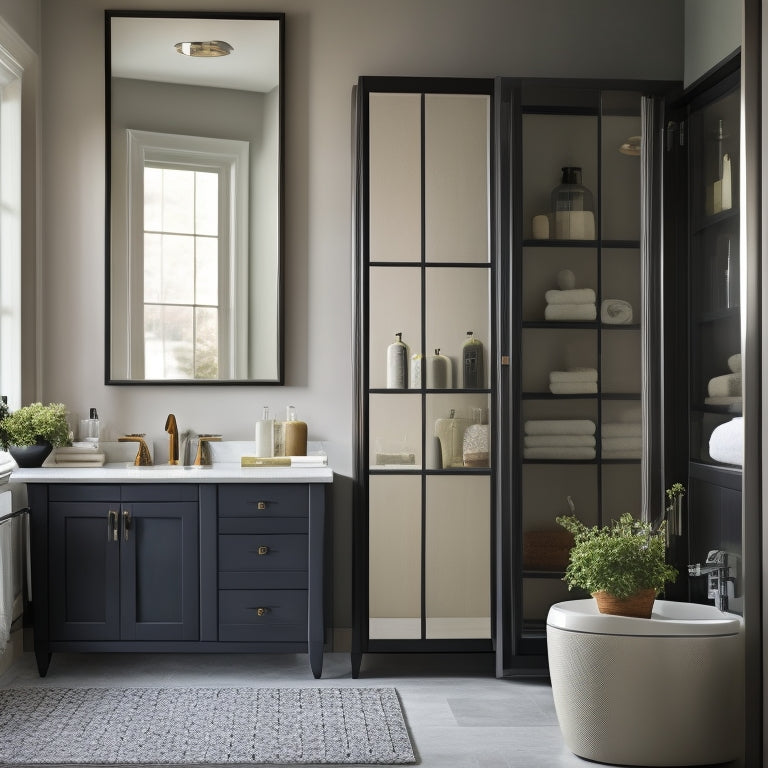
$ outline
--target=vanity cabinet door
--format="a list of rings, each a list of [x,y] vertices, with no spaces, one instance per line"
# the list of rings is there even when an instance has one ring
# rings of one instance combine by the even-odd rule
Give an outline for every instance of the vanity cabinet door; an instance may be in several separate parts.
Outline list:
[[[199,640],[199,589],[198,506],[196,502],[123,502],[120,507],[120,543],[121,621],[121,637],[125,640]]]
[[[120,633],[120,604],[119,539],[115,539],[118,502],[51,502],[49,506],[49,552],[50,636],[52,641],[85,641],[118,640]]]

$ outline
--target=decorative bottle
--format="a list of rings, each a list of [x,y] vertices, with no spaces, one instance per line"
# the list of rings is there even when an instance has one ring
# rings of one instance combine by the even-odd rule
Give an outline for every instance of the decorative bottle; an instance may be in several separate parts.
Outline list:
[[[427,358],[426,373],[426,386],[432,389],[448,389],[452,387],[451,366],[451,361],[447,356],[439,354],[441,349],[437,348],[434,355]]]
[[[551,209],[554,220],[554,238],[559,239],[585,239],[590,240],[595,238],[594,213],[593,195],[589,189],[582,185],[582,171],[581,167],[565,166],[562,170],[561,183],[552,190],[551,197]]]
[[[262,419],[256,422],[255,429],[256,455],[259,457],[272,457],[274,454],[274,420],[270,418],[269,410],[269,406],[263,406]]]
[[[466,340],[462,346],[462,368],[463,378],[462,387],[465,389],[479,389],[483,388],[483,370],[484,372],[483,346],[482,342],[475,338],[472,331],[468,331]]]
[[[288,405],[286,411],[286,420],[283,425],[284,433],[284,448],[286,456],[306,456],[307,450],[307,424],[296,419],[296,411],[294,406]]]
[[[387,349],[387,388],[396,389],[407,389],[407,373],[408,347],[402,340],[402,332],[396,332],[396,341],[389,345]]]

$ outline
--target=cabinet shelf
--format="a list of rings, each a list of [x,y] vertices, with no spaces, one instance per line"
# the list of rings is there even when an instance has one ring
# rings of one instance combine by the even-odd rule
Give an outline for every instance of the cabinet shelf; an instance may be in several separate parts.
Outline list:
[[[740,320],[740,306],[707,312],[701,314],[694,318],[697,323],[702,324],[715,323],[721,321],[725,321]]]
[[[455,388],[441,389],[419,388],[393,389],[395,388],[369,388],[368,394],[387,395],[394,395],[435,394],[490,394],[492,390],[485,388]]]
[[[574,321],[565,322],[559,321],[537,321],[525,321],[521,324],[523,329],[539,329],[562,330],[595,330],[601,325],[596,321],[588,321],[584,322]]]
[[[739,218],[739,211],[738,206],[731,207],[731,209],[698,219],[693,228],[693,234],[695,235],[719,226],[725,223],[730,222]]]
[[[640,249],[640,240],[576,240],[554,239],[535,239],[529,238],[522,241],[522,246],[526,248],[530,247],[539,248],[557,247],[576,248],[595,248],[600,247],[604,249]]]

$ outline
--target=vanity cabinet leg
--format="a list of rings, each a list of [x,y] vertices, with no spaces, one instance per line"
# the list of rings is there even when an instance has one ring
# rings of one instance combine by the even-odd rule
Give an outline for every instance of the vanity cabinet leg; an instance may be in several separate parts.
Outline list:
[[[49,667],[52,656],[52,652],[46,652],[36,652],[36,658],[39,675],[41,677],[45,677]]]
[[[323,643],[310,642],[309,647],[309,655],[310,665],[315,679],[319,679],[321,677],[323,664]]]

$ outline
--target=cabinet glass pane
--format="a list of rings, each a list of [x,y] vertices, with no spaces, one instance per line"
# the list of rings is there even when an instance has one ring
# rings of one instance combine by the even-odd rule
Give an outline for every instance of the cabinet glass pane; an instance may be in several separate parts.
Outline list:
[[[640,175],[641,167],[639,155],[628,154],[627,144],[638,142],[641,131],[641,123],[639,115],[640,101],[637,99],[638,116],[605,116],[602,122],[602,192],[601,196],[602,214],[602,240],[621,240],[640,241],[640,226],[641,194]]]
[[[369,99],[370,128],[369,133],[370,170],[369,179],[369,213],[370,261],[421,261],[421,94],[399,93],[371,93]]]
[[[417,394],[372,394],[369,399],[369,464],[372,469],[408,470],[421,469],[422,463],[422,419],[421,396]]]
[[[539,637],[544,638],[546,634],[546,617],[552,604],[564,601],[589,597],[587,593],[582,590],[573,589],[569,591],[567,586],[561,579],[547,578],[524,578],[522,586],[523,594],[522,606],[523,622],[523,637]]]
[[[491,580],[490,497],[490,476],[431,476],[427,478],[425,547],[426,638],[489,638],[491,634],[491,611],[490,584]]]
[[[522,321],[539,322],[545,320],[545,310],[547,303],[545,297],[546,292],[558,288],[558,274],[563,270],[570,270],[574,275],[576,288],[592,288],[596,293],[598,284],[596,252],[594,248],[569,248],[529,247],[523,249],[523,272]]]
[[[425,199],[425,257],[428,262],[490,262],[489,218],[490,200],[490,97],[486,95],[464,94],[425,94],[425,162],[424,177]]]
[[[426,400],[426,469],[448,469],[481,468],[490,466],[490,434],[489,429],[490,395],[486,393],[471,394],[467,393],[453,394],[429,394]]]
[[[489,350],[490,330],[490,270],[483,268],[446,268],[436,267],[427,269],[425,275],[426,355],[432,355],[437,349],[451,361],[451,385],[447,388],[488,388],[490,360]],[[473,338],[482,344],[482,368],[479,377],[472,373],[470,379],[464,375],[463,362],[463,346],[468,338],[468,331],[472,331]],[[433,387],[427,375],[426,386]]]
[[[370,326],[369,363],[370,388],[387,388],[387,369],[388,347],[398,339],[395,334],[401,333],[403,342],[409,347],[406,356],[409,367],[411,354],[419,349],[421,337],[421,273],[418,268],[396,267],[372,267],[369,272],[370,278],[369,320]],[[406,371],[406,384],[409,383],[409,371]]]
[[[641,392],[642,380],[641,349],[641,333],[639,329],[623,330],[614,330],[604,329],[602,336],[602,393],[607,394],[632,394]]]
[[[541,393],[563,395],[586,394],[580,390],[596,389],[596,382],[561,382],[550,378],[551,372],[563,372],[569,369],[585,368],[597,371],[597,330],[590,330],[525,328],[522,335],[522,387],[524,393]]]
[[[640,462],[636,464],[617,464],[605,465],[602,470],[603,502],[602,516],[604,525],[610,520],[617,519],[623,514],[628,512],[638,519],[641,515],[642,479]]]
[[[597,166],[597,138],[598,122],[597,117],[588,116],[523,114],[523,238],[533,238],[532,223],[533,216],[550,214],[552,190],[561,183],[562,167],[573,166],[582,168],[582,184],[596,197],[598,187]],[[550,224],[550,234],[554,235],[554,225]]]
[[[421,478],[417,476],[388,476],[374,475],[369,478],[369,638],[374,639],[417,639],[421,637]]]

